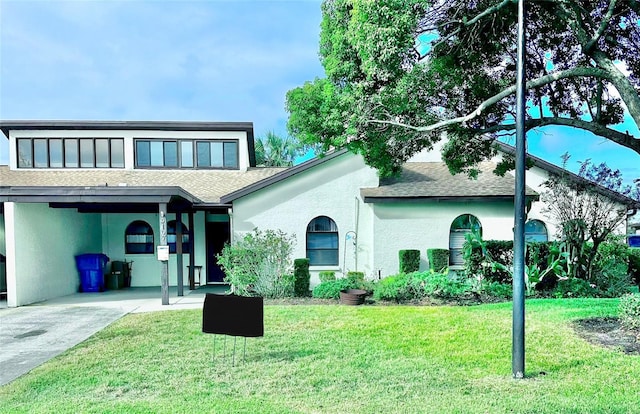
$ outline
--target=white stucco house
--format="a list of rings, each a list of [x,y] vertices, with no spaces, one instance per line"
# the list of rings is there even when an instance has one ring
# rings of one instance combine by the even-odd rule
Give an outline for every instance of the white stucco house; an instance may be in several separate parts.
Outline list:
[[[158,247],[166,236],[169,247],[169,285],[194,288],[199,284],[220,283],[224,277],[214,258],[225,243],[254,229],[279,229],[297,236],[293,257],[307,257],[311,260],[312,285],[317,283],[320,270],[334,270],[338,275],[354,269],[371,278],[383,277],[398,272],[398,250],[420,249],[422,265],[426,269],[426,248],[449,248],[451,266],[461,265],[460,249],[466,232],[479,227],[485,239],[513,239],[513,197],[515,181],[511,174],[501,178],[492,174],[495,162],[482,163],[479,179],[470,181],[465,175],[452,176],[440,158],[439,149],[419,154],[406,163],[401,177],[383,180],[356,155],[340,150],[290,168],[256,168],[252,123],[44,121],[0,121],[0,129],[9,140],[9,166],[0,166],[0,252],[5,258],[5,286],[8,306],[18,306],[77,292],[79,283],[74,256],[85,253],[103,253],[113,261],[133,261],[131,286],[160,286],[162,262],[158,260]],[[560,168],[536,158],[534,167],[527,171],[528,237],[539,240],[553,237],[556,227],[543,216],[538,190],[550,172],[557,172]],[[611,191],[609,195],[623,205],[631,200]],[[502,146],[504,153],[513,148]]]

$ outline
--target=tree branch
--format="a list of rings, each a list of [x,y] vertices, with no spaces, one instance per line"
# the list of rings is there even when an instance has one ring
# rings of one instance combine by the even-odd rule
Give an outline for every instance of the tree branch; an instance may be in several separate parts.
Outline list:
[[[616,7],[617,0],[611,0],[606,14],[603,17],[599,27],[590,40],[585,44],[584,49],[585,53],[588,53],[596,44],[606,29],[610,21],[613,16],[615,5]]]
[[[441,121],[427,126],[413,126],[396,121],[371,119],[368,123],[395,125],[421,132],[428,132],[444,128],[450,125],[464,123],[480,115],[487,108],[494,105],[503,99],[515,93],[517,87],[514,85],[491,97],[483,102],[472,112],[463,116]],[[549,74],[526,83],[526,89],[533,89],[565,78],[591,76],[591,77],[608,78],[608,72],[601,69],[590,67],[577,67]]]
[[[543,117],[535,119],[529,119],[525,121],[525,128],[527,131],[534,128],[550,125],[556,125],[573,127],[582,129],[593,133],[599,136],[604,137],[620,145],[628,148],[640,153],[640,137],[636,137],[627,133],[620,132],[598,123],[574,118],[550,117]],[[515,124],[509,124],[505,125],[498,125],[483,129],[476,130],[478,134],[492,133],[501,131],[512,130],[516,128]]]

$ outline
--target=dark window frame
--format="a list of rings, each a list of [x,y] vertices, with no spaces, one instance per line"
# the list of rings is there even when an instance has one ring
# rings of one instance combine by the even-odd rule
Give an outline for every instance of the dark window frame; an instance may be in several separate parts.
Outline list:
[[[239,140],[233,139],[207,139],[187,138],[183,139],[179,138],[134,138],[134,168],[139,169],[187,169],[192,170],[197,169],[220,170],[239,170],[240,166],[240,144]],[[149,148],[151,142],[161,142],[163,150],[162,159],[163,157],[163,165],[159,166],[147,165],[139,165],[139,151],[138,144],[143,142],[149,143]],[[208,146],[210,151],[211,143],[222,143],[222,166],[200,165],[198,158],[198,144],[204,144]],[[166,143],[175,143],[176,153],[176,166],[166,166]],[[183,143],[191,143],[191,166],[183,166]],[[224,147],[229,144],[233,144],[235,148],[235,157],[232,161],[224,159]],[[150,148],[149,150],[149,160],[150,158]],[[209,153],[209,161],[210,159],[210,152]]]
[[[145,220],[133,220],[126,228],[124,234],[125,250],[125,254],[154,254],[155,241],[153,229]],[[143,237],[145,241],[140,241]],[[144,229],[144,232],[139,230]]]
[[[74,137],[52,136],[50,137],[20,137],[16,139],[17,168],[22,169],[123,169],[125,166],[124,137]],[[97,140],[107,140],[108,162],[108,167],[96,167],[96,157],[97,159],[96,144]],[[80,144],[81,140],[90,140],[92,148],[92,166],[82,166],[81,161],[81,148]],[[62,166],[51,166],[51,141],[61,140],[62,144]],[[44,140],[46,151],[46,166],[36,166],[35,140]],[[21,165],[20,154],[20,141],[28,141],[30,149],[30,166]],[[122,146],[122,161],[121,166],[114,166],[112,148],[114,141],[120,141]],[[73,161],[68,160],[67,153],[67,143],[75,143],[76,158],[75,166],[66,166]]]
[[[457,266],[464,264],[462,257],[462,247],[456,248],[452,247],[452,234],[456,234],[463,237],[469,233],[477,233],[482,237],[483,229],[482,223],[478,217],[469,213],[459,214],[451,223],[449,233],[450,265]]]
[[[305,234],[306,242],[306,256],[310,261],[310,266],[339,266],[339,231],[336,222],[328,216],[317,216],[308,223]],[[316,237],[321,235],[327,239],[331,245],[335,244],[335,247],[310,247],[310,239],[315,238],[317,243],[318,238]],[[332,253],[333,260],[328,260],[318,261],[316,253],[324,253],[323,257],[328,253]],[[328,230],[318,229],[319,220],[328,220],[326,224],[330,225]],[[310,235],[314,236],[310,238]]]

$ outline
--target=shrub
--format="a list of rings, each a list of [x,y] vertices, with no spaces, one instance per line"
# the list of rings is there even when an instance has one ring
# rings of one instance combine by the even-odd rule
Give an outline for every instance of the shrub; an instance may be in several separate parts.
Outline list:
[[[435,248],[431,249],[427,249],[427,256],[429,265],[429,269],[435,272],[441,272],[449,266],[449,249],[444,249]]]
[[[321,283],[324,282],[336,280],[335,272],[333,271],[320,271],[319,274],[319,279]]]
[[[353,283],[358,285],[362,285],[364,281],[364,274],[363,272],[353,271],[349,271],[345,277]]]
[[[309,267],[310,261],[308,258],[300,258],[294,260],[294,292],[296,296],[301,297],[305,297],[309,295],[310,279]]]
[[[628,258],[629,262],[629,274],[631,278],[635,283],[636,285],[640,286],[640,249],[636,248],[629,248],[629,254]]]
[[[606,241],[600,244],[597,252],[592,262],[591,279],[596,286],[600,291],[602,296],[611,297],[618,297],[628,292],[632,284],[632,281],[629,275],[629,249],[627,245],[623,243],[623,236],[609,236]]]
[[[221,253],[217,256],[218,262],[225,271],[225,282],[230,283],[233,292],[239,295],[249,296],[255,294],[266,297],[283,297],[292,295],[294,287],[290,256],[295,242],[295,236],[290,236],[279,230],[270,230],[262,231],[256,229],[232,244],[225,245]]]
[[[386,277],[379,281],[374,288],[373,297],[376,300],[383,300],[400,302],[400,301],[412,299],[408,289],[408,276],[401,272],[400,274]]]
[[[339,279],[323,282],[313,288],[312,295],[314,298],[331,299],[339,299],[339,295],[341,290],[350,289],[354,289],[361,288],[361,284],[347,278],[339,278]]]
[[[619,318],[622,325],[628,329],[640,329],[640,294],[636,293],[637,294],[628,294],[621,297],[619,305]]]
[[[414,272],[419,270],[420,262],[420,250],[399,250],[399,273],[409,273]]]
[[[493,297],[505,299],[511,299],[513,294],[513,288],[511,284],[507,284],[493,281],[495,282],[484,282],[482,286],[483,291],[488,295]]]
[[[486,255],[488,260],[502,265],[503,266],[484,266],[485,272],[484,279],[501,283],[512,283],[512,276],[510,271],[505,269],[511,269],[513,265],[513,241],[511,240],[506,241],[500,240],[485,240]]]
[[[596,297],[598,293],[596,289],[591,286],[587,280],[576,278],[570,278],[566,279],[562,279],[558,281],[557,285],[552,292],[553,295],[558,298],[592,297]]]
[[[472,291],[472,281],[468,278],[449,277],[449,275],[445,273],[431,272],[425,272],[423,284],[424,293],[428,296],[439,298],[449,299],[463,296]]]

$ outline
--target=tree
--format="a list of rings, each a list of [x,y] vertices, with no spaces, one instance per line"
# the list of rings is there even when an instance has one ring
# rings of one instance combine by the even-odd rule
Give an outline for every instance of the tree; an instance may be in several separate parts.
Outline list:
[[[266,135],[257,139],[255,143],[256,165],[268,167],[285,167],[292,166],[295,158],[299,154],[303,147],[294,139],[290,137],[283,137],[276,134],[272,131],[268,131]]]
[[[288,126],[290,133],[305,143],[321,143],[324,148],[345,147],[362,154],[368,164],[379,169],[382,176],[395,173],[410,156],[440,140],[445,132],[448,139],[442,154],[452,172],[477,173],[473,165],[494,154],[493,139],[514,132],[517,0],[379,0],[325,0],[322,5],[320,55],[327,77],[309,82],[288,92],[286,105],[290,115]],[[640,126],[640,0],[527,0],[526,87],[529,112],[526,122],[526,130],[552,125],[570,126],[588,131],[640,153],[640,138],[611,128],[623,122],[625,107],[636,126]]]
[[[604,163],[598,165],[592,164],[590,160],[582,162],[578,177],[573,177],[568,174],[552,175],[543,185],[548,189],[541,194],[541,198],[545,203],[545,213],[559,224],[560,236],[566,245],[569,252],[571,266],[570,271],[571,276],[584,278],[590,281],[592,274],[592,266],[600,245],[624,222],[631,200],[619,196],[624,195],[640,201],[640,183],[634,187],[623,184],[622,175],[619,170],[613,170]],[[563,167],[567,162],[570,156],[566,153],[563,157]],[[585,246],[585,241],[590,241],[594,244],[590,249]],[[601,189],[612,190],[613,194]]]

